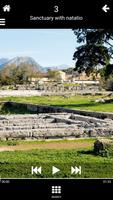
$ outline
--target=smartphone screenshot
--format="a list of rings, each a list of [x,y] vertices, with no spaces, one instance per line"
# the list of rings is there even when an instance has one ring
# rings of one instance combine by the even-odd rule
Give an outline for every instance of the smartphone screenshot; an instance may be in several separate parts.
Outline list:
[[[62,0],[34,1],[34,0],[24,3],[10,0],[0,1],[0,193],[9,193],[16,191],[19,196],[23,192],[28,194],[36,194],[38,199],[59,199],[63,200],[69,197],[69,199],[76,199],[79,194],[87,197],[90,193],[97,197],[97,192],[103,194],[107,194],[112,191],[113,183],[113,25],[112,21],[113,17],[113,4],[111,0],[90,2],[86,1],[66,1]]]

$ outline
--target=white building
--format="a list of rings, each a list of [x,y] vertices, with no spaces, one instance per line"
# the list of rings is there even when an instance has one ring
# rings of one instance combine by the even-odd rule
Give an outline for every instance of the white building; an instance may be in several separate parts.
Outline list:
[[[61,82],[67,81],[66,80],[66,73],[62,71],[58,71],[58,76],[60,77],[58,77]]]

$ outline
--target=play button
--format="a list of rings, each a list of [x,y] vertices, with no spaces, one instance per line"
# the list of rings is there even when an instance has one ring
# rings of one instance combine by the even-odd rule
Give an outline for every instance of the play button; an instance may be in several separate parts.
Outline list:
[[[60,171],[60,169],[56,168],[58,167],[52,166],[52,173],[53,175]]]

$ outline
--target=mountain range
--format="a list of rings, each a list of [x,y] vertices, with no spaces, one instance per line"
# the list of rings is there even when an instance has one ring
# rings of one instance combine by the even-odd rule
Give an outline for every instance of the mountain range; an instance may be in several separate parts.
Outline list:
[[[55,66],[46,67],[46,70],[52,69],[53,70],[63,70],[69,68],[70,66],[65,64],[61,64],[63,65]]]
[[[3,65],[8,62],[8,59],[4,58],[1,58],[0,61],[0,66]]]
[[[47,67],[43,67],[36,62],[35,59],[34,59],[31,57],[16,57],[12,59],[2,58],[0,60],[0,69],[4,68],[6,66],[10,66],[14,64],[16,67],[22,64],[27,64],[32,66],[36,68],[38,71],[45,72],[49,69],[56,70],[61,70],[69,68],[69,66],[64,64],[65,65],[53,66]]]
[[[26,64],[33,66],[31,67],[35,67],[38,71],[42,71],[42,68],[33,58],[29,57],[16,57],[10,60],[3,58],[0,59],[0,69],[5,68],[3,67],[8,66],[15,65],[16,67],[22,65],[20,64],[24,64],[28,65]]]

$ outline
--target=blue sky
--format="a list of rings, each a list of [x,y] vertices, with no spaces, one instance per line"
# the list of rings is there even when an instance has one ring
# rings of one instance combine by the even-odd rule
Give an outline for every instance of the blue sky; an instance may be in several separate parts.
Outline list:
[[[74,66],[74,61],[72,60],[73,56],[75,50],[77,45],[76,41],[76,37],[71,29],[1,29],[0,32],[0,58],[6,58],[11,59],[17,56],[29,56],[34,58],[40,65],[45,67],[48,66],[55,66],[65,64],[72,66]]]

